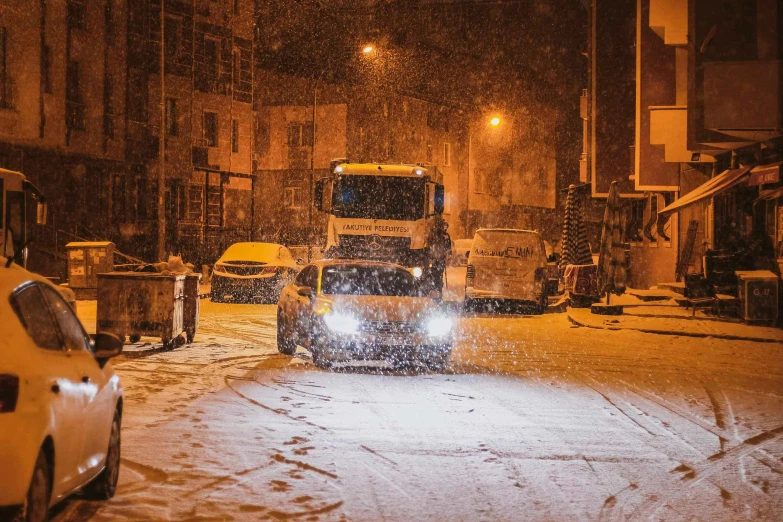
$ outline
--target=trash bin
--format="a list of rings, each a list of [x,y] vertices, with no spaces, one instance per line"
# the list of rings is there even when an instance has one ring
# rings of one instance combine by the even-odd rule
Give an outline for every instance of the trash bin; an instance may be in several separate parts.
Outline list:
[[[185,332],[187,343],[191,343],[195,336],[198,327],[200,308],[200,288],[201,274],[196,273],[192,273],[185,276],[184,291],[183,314],[183,328]]]
[[[156,273],[126,272],[112,272],[97,275],[97,331],[105,331],[113,333],[122,339],[129,336],[131,342],[137,342],[141,336],[159,337],[165,347],[172,347],[184,343],[183,326],[183,314],[185,275],[164,275]]]
[[[101,273],[113,272],[114,268],[114,253],[115,245],[111,242],[71,242],[66,245],[68,264],[68,286],[74,291],[76,298],[80,300],[89,299],[96,299],[97,275]]]
[[[738,282],[738,296],[740,304],[740,314],[745,322],[766,321],[772,322],[777,320],[778,310],[778,278],[773,272],[766,270],[756,270],[754,271],[739,271],[735,272]]]

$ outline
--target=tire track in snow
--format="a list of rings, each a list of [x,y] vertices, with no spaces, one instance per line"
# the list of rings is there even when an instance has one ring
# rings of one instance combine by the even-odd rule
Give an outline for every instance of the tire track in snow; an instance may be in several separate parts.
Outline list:
[[[284,416],[295,422],[303,423],[323,431],[330,431],[328,428],[294,416],[287,410],[279,408],[274,408],[266,405],[252,398],[245,395],[235,388],[231,383],[232,379],[231,376],[226,376],[224,380],[227,387],[242,399],[254,405],[276,414]]]

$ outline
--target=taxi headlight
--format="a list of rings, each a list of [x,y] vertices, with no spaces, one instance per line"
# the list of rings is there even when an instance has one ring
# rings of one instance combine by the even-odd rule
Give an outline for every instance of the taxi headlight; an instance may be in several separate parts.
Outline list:
[[[354,334],[358,332],[359,324],[359,320],[349,315],[340,313],[330,313],[324,315],[324,321],[327,327],[332,331],[337,333]]]
[[[427,323],[427,332],[430,337],[443,337],[451,333],[453,325],[453,321],[447,317],[433,317]]]
[[[213,268],[213,272],[222,273],[227,273],[227,272],[223,264],[219,263],[216,263]]]

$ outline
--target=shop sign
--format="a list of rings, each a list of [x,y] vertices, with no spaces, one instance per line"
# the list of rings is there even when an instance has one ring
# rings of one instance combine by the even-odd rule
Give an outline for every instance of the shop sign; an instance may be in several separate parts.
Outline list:
[[[761,169],[751,171],[750,175],[749,186],[758,186],[764,184],[776,183],[780,181],[780,165]]]

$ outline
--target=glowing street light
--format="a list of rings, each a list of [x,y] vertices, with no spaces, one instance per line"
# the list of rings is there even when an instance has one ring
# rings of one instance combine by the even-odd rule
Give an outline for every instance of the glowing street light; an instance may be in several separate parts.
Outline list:
[[[500,123],[501,122],[500,118],[496,116],[496,117],[491,118],[490,122],[489,122],[491,126],[497,127]]]
[[[363,48],[362,52],[365,54],[369,54],[373,52],[374,51],[374,47],[371,45],[367,45]]]

